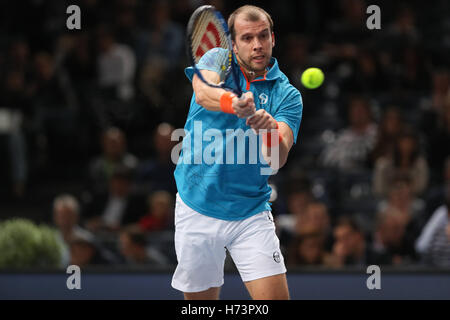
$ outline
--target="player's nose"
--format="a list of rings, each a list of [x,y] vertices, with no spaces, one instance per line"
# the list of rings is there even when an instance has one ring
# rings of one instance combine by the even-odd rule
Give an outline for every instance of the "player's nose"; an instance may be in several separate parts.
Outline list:
[[[258,37],[255,37],[253,43],[253,49],[254,51],[258,51],[262,49],[262,44],[260,40],[259,41]]]

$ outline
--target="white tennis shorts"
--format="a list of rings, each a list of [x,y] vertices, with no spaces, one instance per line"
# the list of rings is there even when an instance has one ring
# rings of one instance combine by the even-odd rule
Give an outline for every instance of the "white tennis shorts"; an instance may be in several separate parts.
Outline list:
[[[198,292],[206,290],[212,287],[221,287],[224,282],[224,265],[227,248],[244,282],[279,274],[285,273],[286,269],[280,249],[279,239],[276,234],[272,215],[270,211],[265,211],[243,220],[230,221],[213,218],[196,212],[186,205],[177,194],[175,213],[175,246],[178,263],[172,279],[172,287],[183,292]]]

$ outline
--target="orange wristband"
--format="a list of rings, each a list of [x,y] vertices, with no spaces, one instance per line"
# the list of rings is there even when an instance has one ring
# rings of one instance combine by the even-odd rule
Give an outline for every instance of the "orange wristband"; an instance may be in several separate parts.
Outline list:
[[[270,147],[274,147],[280,144],[283,139],[281,134],[279,133],[278,128],[279,130],[278,121],[277,124],[277,128],[276,128],[278,132],[278,142],[273,140],[271,135],[270,131],[265,134],[263,134],[263,144],[270,148]]]
[[[232,107],[232,99],[236,96],[232,93],[230,92],[226,92],[220,96],[220,105],[221,111],[225,112],[223,113],[235,114],[235,113]]]

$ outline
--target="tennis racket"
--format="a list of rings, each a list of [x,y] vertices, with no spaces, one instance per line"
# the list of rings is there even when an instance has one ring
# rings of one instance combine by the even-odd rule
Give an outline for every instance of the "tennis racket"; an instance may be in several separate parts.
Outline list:
[[[194,71],[198,78],[210,87],[221,88],[234,92],[239,98],[243,95],[239,83],[239,79],[236,67],[233,61],[233,52],[231,39],[228,27],[226,22],[222,15],[212,5],[205,5],[196,9],[190,18],[187,28],[187,42],[188,56]],[[220,79],[220,83],[210,83],[203,77],[200,71],[197,67],[197,64],[204,55],[211,52],[214,49],[214,60],[207,56],[202,62],[220,69],[219,73]],[[231,76],[234,86],[226,87],[226,81]]]

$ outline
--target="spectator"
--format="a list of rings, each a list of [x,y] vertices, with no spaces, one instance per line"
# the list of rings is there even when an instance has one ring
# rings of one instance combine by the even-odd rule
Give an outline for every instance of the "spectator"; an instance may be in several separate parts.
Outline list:
[[[322,155],[323,164],[328,167],[336,167],[342,170],[351,171],[365,169],[368,155],[372,150],[374,146],[376,135],[376,126],[371,119],[369,103],[364,98],[358,97],[354,97],[350,99],[349,108],[349,119],[350,125],[339,133],[335,141],[326,147]]]
[[[301,181],[295,181],[291,183],[290,191],[288,189],[288,197],[287,201],[288,213],[275,216],[275,222],[277,226],[277,230],[281,245],[284,247],[288,247],[295,234],[297,222],[303,219],[307,207],[313,200],[313,196],[309,184]]]
[[[395,147],[395,143],[398,137],[402,131],[404,124],[401,118],[400,112],[398,108],[393,106],[389,106],[384,112],[378,128],[377,137],[374,149],[371,153],[370,158],[371,164],[374,166],[377,160],[382,157],[392,157],[394,153]]]
[[[387,194],[392,178],[399,174],[408,176],[412,184],[412,190],[415,195],[420,195],[424,190],[428,184],[429,170],[427,162],[423,155],[421,155],[418,144],[419,144],[417,136],[410,130],[405,130],[396,141],[393,156],[380,158],[376,161],[373,182],[373,188],[375,193],[382,196]]]
[[[334,242],[332,252],[327,258],[325,262],[326,265],[334,267],[353,266],[362,266],[374,264],[380,265],[389,263],[389,260],[385,256],[375,253],[367,243],[364,233],[354,219],[343,216],[338,221],[333,231],[334,235]]]
[[[140,62],[144,64],[151,63],[156,59],[160,62],[159,66],[166,70],[174,68],[180,65],[180,61],[182,56],[184,44],[183,28],[171,19],[171,5],[168,1],[162,0],[157,0],[147,8],[147,20],[149,23],[147,27],[140,35],[140,43],[137,51]]]
[[[448,101],[450,93],[450,72],[444,68],[440,68],[435,71],[432,76],[432,82],[433,84],[431,96],[431,107],[438,117],[444,115],[444,108]]]
[[[390,208],[386,211],[378,213],[376,227],[374,235],[373,249],[376,253],[384,255],[390,260],[390,264],[397,265],[411,264],[416,258],[413,242],[412,244],[406,236],[406,226],[399,211],[394,208]]]
[[[43,155],[42,158],[43,163],[52,165],[59,161],[64,162],[65,166],[69,160],[73,160],[68,155],[74,151],[78,125],[78,111],[71,96],[73,91],[70,84],[64,76],[59,65],[53,56],[48,53],[43,51],[36,54],[34,58],[34,67],[35,71],[29,91],[31,96],[33,107],[35,129],[39,143],[36,145],[41,149],[37,151]]]
[[[113,32],[107,27],[103,25],[97,29],[97,38],[99,51],[98,62],[98,84],[103,93],[104,97],[114,100],[123,101],[130,101],[135,95],[133,84],[136,68],[136,63],[135,54],[129,46],[117,43]]]
[[[71,259],[70,260],[70,265],[76,265],[81,268],[89,266],[108,265],[117,264],[117,259],[108,251],[106,251],[100,247],[93,237],[94,236],[83,235],[79,234],[72,237],[69,242]]]
[[[183,59],[184,39],[183,28],[177,23],[171,20],[171,4],[167,1],[159,0],[153,2],[148,8],[147,15],[149,24],[139,36],[139,44],[137,48],[137,54],[140,67],[139,85],[140,89],[151,105],[158,108],[167,107],[168,102],[175,98],[170,96],[173,85],[173,81],[179,78],[178,74],[174,75],[173,72],[183,65]]]
[[[405,229],[404,242],[410,253],[412,258],[416,256],[412,254],[414,243],[419,235],[422,228],[425,222],[425,203],[420,199],[413,196],[411,182],[408,176],[398,175],[393,178],[391,182],[390,189],[387,201],[382,201],[379,206],[381,211],[395,210],[398,214],[398,218]]]
[[[283,53],[285,54],[284,59],[286,66],[286,70],[289,70],[290,75],[289,77],[293,82],[296,87],[301,88],[301,78],[296,76],[300,73],[307,68],[308,63],[311,56],[309,55],[310,49],[310,40],[305,36],[294,33],[286,36],[285,39],[286,50]]]
[[[132,2],[128,1],[117,6],[115,16],[115,31],[118,42],[126,45],[133,49],[134,53],[137,45],[138,33],[139,28],[137,27],[136,10],[137,2],[135,1]]]
[[[421,255],[422,261],[427,265],[448,268],[450,267],[450,188],[450,184],[445,185],[445,204],[439,207],[433,214],[425,226],[415,245],[416,250]]]
[[[176,165],[171,157],[173,148],[176,145],[177,141],[172,141],[171,137],[173,132],[175,129],[171,124],[165,123],[160,123],[157,127],[153,135],[153,146],[155,154],[152,158],[142,163],[142,164],[138,170],[138,175],[137,179],[139,184],[146,190],[165,190],[175,195],[176,191],[175,181],[173,177],[173,173]]]
[[[174,207],[173,198],[169,192],[163,191],[157,191],[148,197],[148,213],[139,220],[139,228],[145,232],[161,231],[165,230],[172,229],[173,225],[172,226],[173,220],[172,221]]]
[[[138,166],[138,159],[133,155],[126,151],[127,143],[124,133],[119,128],[111,127],[103,132],[101,141],[102,147],[102,155],[92,161],[90,165],[90,179],[91,189],[96,193],[101,193],[106,192],[112,175],[115,169],[120,166],[133,170]]]
[[[297,236],[292,243],[289,249],[287,257],[288,265],[292,266],[321,265],[324,263],[326,253],[324,247],[324,242],[323,235],[319,233],[305,233]]]
[[[64,63],[64,67],[67,71],[74,86],[77,91],[77,96],[87,94],[83,90],[89,89],[92,85],[96,74],[95,69],[95,61],[90,42],[90,35],[88,31],[80,33],[61,36],[58,42],[58,49],[65,58]]]
[[[19,72],[23,73],[26,78],[31,70],[30,61],[30,52],[29,43],[24,39],[19,38],[14,40],[13,41],[10,46],[9,51],[8,59],[7,63],[8,67]]]
[[[120,227],[129,224],[136,223],[144,211],[142,198],[132,192],[132,175],[129,169],[125,167],[117,167],[113,173],[109,183],[109,193],[94,195],[87,199],[86,210],[86,227],[93,232],[105,231],[109,231],[113,232],[118,231]]]
[[[442,178],[443,182],[432,187],[427,194],[426,201],[426,212],[429,218],[434,211],[445,201],[445,188],[442,186],[450,185],[450,155],[446,160],[444,166]]]
[[[127,227],[120,232],[119,243],[120,251],[127,264],[134,265],[139,265],[146,264],[160,266],[167,265],[168,261],[166,257],[154,247],[148,245],[145,235],[142,231],[133,227]]]
[[[311,234],[312,233],[321,235],[322,239],[323,245],[326,249],[331,249],[332,243],[332,236],[330,220],[327,207],[323,203],[317,202],[310,202],[306,208],[305,214],[303,215],[301,219],[297,219],[295,226],[295,235]]]
[[[53,221],[58,230],[58,237],[63,247],[63,264],[68,266],[70,257],[69,246],[71,239],[77,236],[88,238],[93,236],[88,231],[80,227],[79,223],[80,215],[80,205],[78,201],[74,196],[67,194],[61,194],[54,199],[53,204]]]
[[[435,168],[440,171],[440,168],[444,168],[444,163],[446,158],[450,156],[450,148],[448,147],[450,144],[450,89],[448,96],[442,109],[442,115],[438,119],[436,125],[430,130],[431,132],[428,137],[428,152],[430,164],[430,168]],[[441,182],[442,173],[440,172],[436,172],[437,177],[439,182]]]
[[[28,163],[26,153],[26,142],[22,124],[26,113],[30,111],[30,102],[26,95],[25,80],[23,72],[18,70],[12,70],[7,73],[5,81],[0,92],[0,116],[3,121],[0,122],[0,137],[5,139],[7,152],[10,162],[12,186],[12,194],[17,197],[24,196],[28,173]]]
[[[388,208],[394,208],[399,211],[403,218],[403,222],[408,222],[411,218],[418,219],[424,214],[424,210],[425,206],[424,202],[419,198],[415,197],[412,191],[412,186],[410,177],[406,175],[401,174],[397,174],[390,179],[389,190],[388,188],[387,198],[379,203],[379,206],[382,212],[383,211]]]

